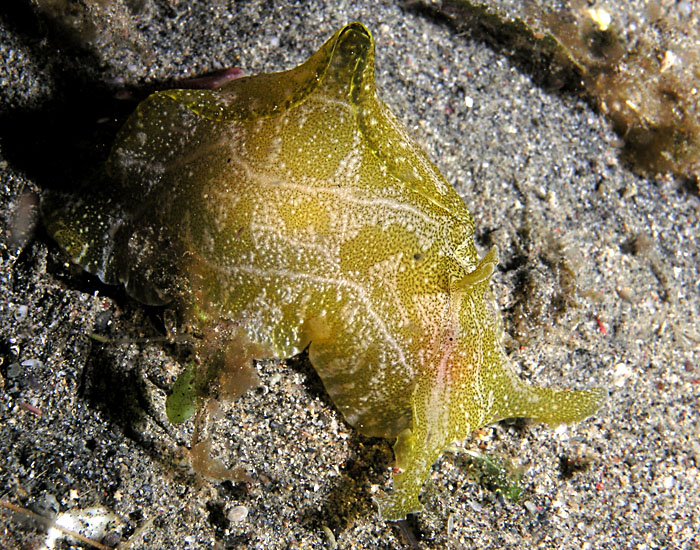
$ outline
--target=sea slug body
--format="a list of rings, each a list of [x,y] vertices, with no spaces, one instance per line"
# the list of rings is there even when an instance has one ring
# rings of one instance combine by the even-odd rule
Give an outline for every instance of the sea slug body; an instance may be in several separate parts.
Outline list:
[[[397,466],[392,491],[379,500],[380,516],[394,521],[420,509],[418,495],[430,468],[445,447],[479,427],[506,417],[524,416],[552,424],[581,420],[597,410],[604,392],[559,390],[529,386],[512,374],[502,347],[502,325],[490,294],[489,281],[498,261],[495,248],[479,260],[473,240],[474,223],[462,200],[378,98],[374,80],[374,41],[365,26],[355,22],[342,28],[302,65],[289,71],[239,78],[215,90],[168,90],[155,93],[141,103],[118,136],[107,165],[109,183],[74,202],[45,201],[47,229],[75,261],[110,284],[123,283],[131,295],[148,304],[172,303],[181,310],[194,333],[205,335],[198,352],[206,361],[242,364],[253,358],[289,358],[308,347],[308,355],[336,406],[359,433],[393,439]]]

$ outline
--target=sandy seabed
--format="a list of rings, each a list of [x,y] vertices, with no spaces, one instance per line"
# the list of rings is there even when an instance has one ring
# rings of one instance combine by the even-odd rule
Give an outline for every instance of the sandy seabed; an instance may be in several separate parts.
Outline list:
[[[700,357],[697,321],[700,315],[699,196],[694,183],[680,177],[635,175],[620,157],[619,140],[605,120],[574,94],[540,88],[537,77],[496,47],[461,33],[429,7],[388,2],[204,2],[134,0],[124,3],[38,2],[0,14],[0,183],[2,232],[0,285],[0,499],[62,522],[92,514],[112,522],[92,537],[107,546],[139,548],[226,548],[255,549],[318,548],[389,549],[414,546],[425,549],[514,548],[609,549],[700,548]],[[440,457],[421,495],[426,509],[402,527],[378,520],[371,496],[390,486],[391,442],[359,437],[336,411],[306,358],[257,364],[262,386],[223,406],[213,434],[213,454],[229,466],[243,466],[251,482],[211,481],[192,474],[186,456],[193,425],[170,426],[162,413],[165,393],[182,367],[176,345],[156,340],[168,325],[168,309],[146,308],[70,265],[39,224],[34,228],[33,206],[42,189],[85,177],[110,144],[111,136],[147,88],[236,65],[250,74],[288,69],[305,59],[341,25],[359,19],[373,31],[377,45],[377,82],[383,98],[464,199],[477,224],[475,239],[482,255],[491,244],[498,244],[502,259],[492,285],[503,314],[514,370],[537,384],[583,388],[602,384],[611,394],[600,412],[583,423],[553,430],[537,424],[505,422],[485,428]],[[479,483],[464,465],[468,448],[508,458],[523,470],[524,497],[513,503]],[[0,511],[0,548],[74,548],[76,541],[57,540],[25,515]],[[628,23],[636,21],[637,3],[627,5]]]

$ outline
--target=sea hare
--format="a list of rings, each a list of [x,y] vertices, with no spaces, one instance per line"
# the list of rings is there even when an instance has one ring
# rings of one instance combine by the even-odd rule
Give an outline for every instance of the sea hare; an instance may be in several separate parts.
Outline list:
[[[592,414],[602,401],[603,391],[563,391],[530,386],[511,373],[502,345],[502,325],[488,286],[498,260],[495,248],[479,260],[473,240],[474,222],[463,202],[376,94],[374,75],[374,41],[365,26],[355,22],[342,28],[302,65],[287,71],[235,79],[216,90],[168,90],[155,93],[141,103],[118,136],[107,164],[108,182],[77,200],[46,209],[47,230],[76,262],[108,283],[123,283],[130,294],[148,304],[174,303],[199,339],[201,363],[244,363],[252,358],[289,358],[305,349],[335,406],[361,434],[395,439],[396,470],[391,491],[377,502],[383,519],[397,520],[422,508],[417,497],[430,468],[446,446],[482,426],[506,417],[529,417],[551,424],[580,420]]]

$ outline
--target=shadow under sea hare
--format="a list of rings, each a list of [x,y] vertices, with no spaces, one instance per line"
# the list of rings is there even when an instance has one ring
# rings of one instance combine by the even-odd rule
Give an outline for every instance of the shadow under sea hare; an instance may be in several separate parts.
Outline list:
[[[378,98],[374,80],[374,41],[365,26],[355,22],[342,28],[302,65],[291,70],[236,79],[215,90],[168,90],[155,93],[141,103],[118,136],[107,164],[109,183],[72,201],[49,196],[43,203],[48,231],[76,262],[108,284],[123,283],[131,295],[148,304],[174,303],[199,341],[194,345],[208,384],[216,369],[240,368],[243,375],[252,358],[288,358],[305,349],[333,401],[348,422],[362,434],[395,439],[396,467],[392,491],[378,501],[381,517],[395,521],[421,508],[417,497],[430,468],[446,446],[479,427],[506,417],[524,416],[552,424],[581,420],[596,411],[605,392],[557,390],[526,385],[511,372],[502,346],[503,328],[488,286],[498,258],[494,247],[480,260],[473,241],[474,223],[462,200]]]

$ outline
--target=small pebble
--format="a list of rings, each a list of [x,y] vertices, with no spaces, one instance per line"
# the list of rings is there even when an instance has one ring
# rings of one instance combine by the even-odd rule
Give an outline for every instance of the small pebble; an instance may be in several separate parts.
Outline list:
[[[112,312],[108,309],[97,314],[95,321],[95,329],[98,331],[102,331],[106,330],[110,323],[112,318]]]
[[[615,367],[613,378],[614,385],[618,387],[621,387],[625,385],[627,380],[632,373],[630,367],[623,363],[618,363]]]
[[[335,537],[331,529],[325,525],[323,525],[322,528],[326,537],[328,543],[326,547],[330,550],[337,550],[337,542]]]
[[[624,300],[628,302],[632,303],[634,298],[634,293],[630,286],[623,286],[617,288],[618,295]]]
[[[27,316],[28,310],[28,306],[26,305],[19,305],[14,312],[14,316],[16,321],[21,322],[25,320]]]
[[[246,519],[247,515],[248,515],[248,511],[247,507],[241,505],[239,506],[235,506],[230,509],[227,514],[227,518],[233,523],[239,523]]]
[[[14,378],[18,376],[19,376],[22,371],[22,369],[19,363],[13,363],[8,366],[7,371],[7,377],[10,378]]]

